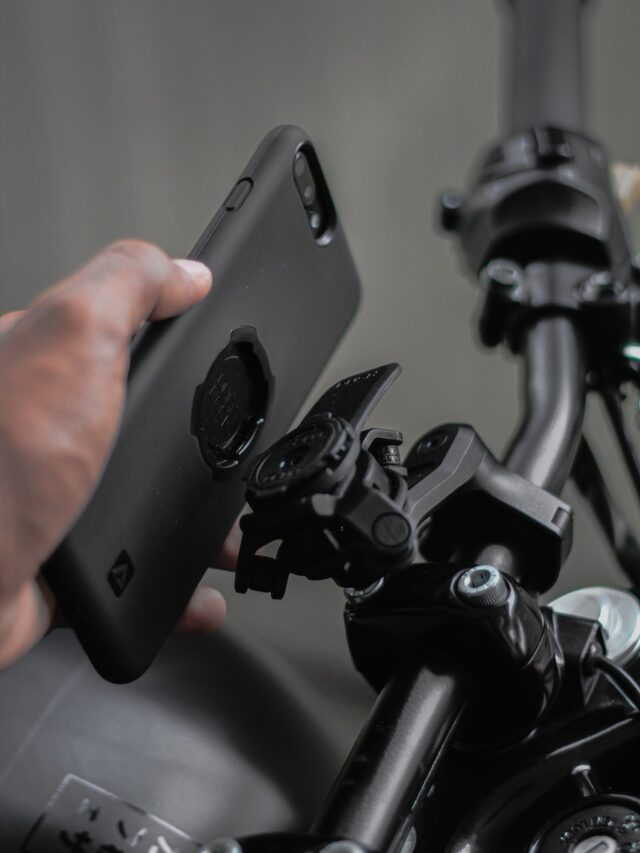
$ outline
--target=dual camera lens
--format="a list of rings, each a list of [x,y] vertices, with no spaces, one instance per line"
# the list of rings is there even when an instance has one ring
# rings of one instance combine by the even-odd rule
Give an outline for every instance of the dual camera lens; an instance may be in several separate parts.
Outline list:
[[[296,187],[306,213],[309,226],[316,240],[324,239],[328,229],[330,205],[327,205],[326,194],[322,189],[322,177],[314,176],[314,168],[318,168],[313,157],[309,158],[303,149],[296,153],[293,166],[293,174]]]
[[[299,151],[296,155],[294,162],[294,175],[296,184],[304,205],[308,207],[312,206],[317,194],[315,182],[307,159],[303,152]]]

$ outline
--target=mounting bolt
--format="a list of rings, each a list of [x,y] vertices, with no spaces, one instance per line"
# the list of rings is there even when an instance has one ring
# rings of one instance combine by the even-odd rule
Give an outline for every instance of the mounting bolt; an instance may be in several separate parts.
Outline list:
[[[479,607],[487,607],[498,606],[505,603],[509,594],[509,589],[503,574],[491,565],[478,565],[464,572],[458,581],[456,591],[462,600],[471,605]]]
[[[586,799],[598,795],[598,790],[594,782],[592,774],[592,767],[588,764],[581,764],[573,768],[571,774],[576,783],[581,796]]]
[[[453,193],[445,192],[440,196],[440,222],[443,229],[448,232],[455,231],[459,225],[461,212],[462,202],[460,197]]]
[[[484,271],[484,275],[487,283],[494,292],[508,294],[516,288],[521,280],[521,272],[519,267],[511,261],[502,258],[498,258],[489,262]]]
[[[624,286],[613,278],[610,272],[606,270],[590,276],[583,284],[581,290],[583,297],[590,302],[609,299],[619,294],[624,290]]]
[[[384,585],[384,578],[380,578],[366,587],[361,589],[350,587],[344,589],[344,595],[350,605],[357,605],[362,603],[373,597]]]

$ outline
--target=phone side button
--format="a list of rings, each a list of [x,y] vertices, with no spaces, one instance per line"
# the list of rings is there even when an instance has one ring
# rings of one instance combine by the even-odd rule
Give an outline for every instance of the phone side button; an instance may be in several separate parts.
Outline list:
[[[249,179],[242,179],[236,184],[227,197],[224,203],[224,206],[227,211],[234,211],[240,208],[250,193],[253,187],[253,182]]]

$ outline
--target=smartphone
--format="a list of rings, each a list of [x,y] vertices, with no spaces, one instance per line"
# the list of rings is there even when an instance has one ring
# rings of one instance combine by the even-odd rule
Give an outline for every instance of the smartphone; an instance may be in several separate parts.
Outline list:
[[[42,571],[96,669],[107,680],[125,683],[143,674],[181,614],[206,569],[212,565],[244,502],[244,476],[249,460],[285,433],[356,311],[360,290],[358,276],[313,144],[304,130],[282,125],[266,136],[190,255],[211,267],[214,286],[204,301],[177,318],[149,325],[133,346],[125,408],[119,435],[101,481],[84,511]]]

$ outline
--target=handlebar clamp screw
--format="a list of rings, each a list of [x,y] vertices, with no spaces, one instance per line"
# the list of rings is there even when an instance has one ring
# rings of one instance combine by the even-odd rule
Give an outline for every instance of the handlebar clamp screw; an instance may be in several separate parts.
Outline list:
[[[583,283],[581,291],[583,298],[589,302],[595,302],[616,297],[624,290],[624,286],[613,278],[610,272],[605,270],[591,276]]]
[[[456,588],[457,593],[464,602],[479,607],[487,607],[498,606],[505,603],[508,597],[509,589],[503,574],[491,565],[480,565],[472,568],[463,573],[459,579]]]
[[[512,292],[520,284],[521,276],[521,270],[512,262],[502,258],[497,258],[489,262],[485,269],[486,281],[490,288],[494,291],[505,294]]]

